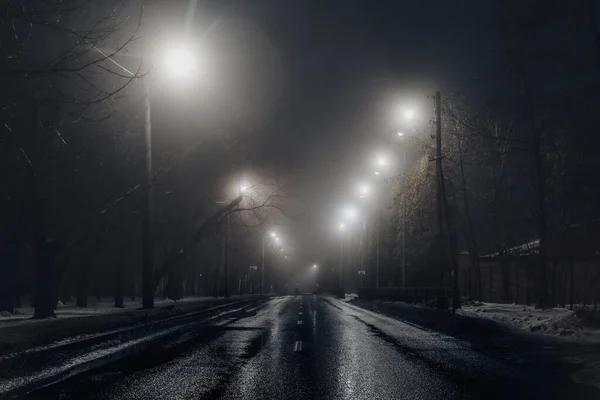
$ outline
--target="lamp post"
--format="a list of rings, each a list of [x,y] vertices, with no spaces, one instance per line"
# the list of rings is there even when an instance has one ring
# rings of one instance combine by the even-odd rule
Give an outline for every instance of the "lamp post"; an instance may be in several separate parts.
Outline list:
[[[402,285],[406,287],[406,237],[407,233],[406,214],[406,198],[405,194],[407,173],[406,168],[406,161],[407,157],[406,152],[406,143],[400,146],[402,155],[401,154],[402,172],[403,176],[401,194],[401,204],[402,226],[402,250],[401,267]],[[403,117],[406,122],[409,123],[415,119],[415,111],[412,109],[405,109],[403,113]],[[405,136],[404,132],[398,130],[397,135],[400,140],[404,140]]]
[[[379,288],[379,270],[380,248],[380,237],[381,217],[383,205],[383,179],[381,175],[381,170],[387,166],[386,158],[380,156],[377,160],[377,164],[376,169],[374,172],[376,178],[381,178],[379,183],[380,187],[380,193],[378,197],[377,217],[376,236],[376,288]]]
[[[340,223],[339,226],[339,230],[341,231],[340,246],[340,268],[339,287],[342,288],[343,286],[343,259],[344,241],[346,225],[344,223]]]
[[[403,176],[401,194],[401,204],[402,226],[402,252],[401,265],[402,285],[406,287],[406,236],[407,232],[406,215],[406,198],[405,194],[407,173],[406,168],[406,145],[400,146],[401,150],[402,166],[402,172]],[[403,132],[398,132],[398,137],[402,140],[405,136]],[[408,114],[412,116],[412,113]],[[406,112],[405,115],[406,118]]]
[[[363,266],[364,244],[366,235],[367,215],[368,214],[364,213],[362,223],[362,228],[359,235],[359,268],[362,272],[364,270]],[[358,191],[360,199],[364,199],[371,193],[370,187],[365,184],[358,184]],[[361,277],[361,287],[362,285],[362,275]]]
[[[277,236],[275,232],[271,232],[267,235],[263,235],[262,246],[262,251],[261,272],[261,295],[265,294],[264,293],[264,281],[265,261],[265,245],[267,237],[273,238],[275,242],[279,242],[280,240]]]
[[[145,309],[150,309],[154,307],[154,269],[153,260],[154,254],[153,237],[152,214],[153,173],[152,166],[152,145],[151,114],[151,86],[149,85],[146,91],[144,101],[145,110],[144,127],[144,144],[145,148],[144,165],[145,176],[142,193],[142,307]],[[168,71],[172,77],[180,79],[184,78],[190,74],[194,68],[194,56],[192,52],[182,46],[172,49],[165,59],[165,63]]]

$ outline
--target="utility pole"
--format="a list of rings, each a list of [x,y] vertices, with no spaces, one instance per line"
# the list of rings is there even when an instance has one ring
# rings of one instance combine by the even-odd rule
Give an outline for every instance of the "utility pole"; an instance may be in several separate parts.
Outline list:
[[[402,286],[406,287],[406,235],[407,228],[406,219],[406,195],[405,197],[406,189],[406,148],[404,145],[403,150],[403,158],[402,162],[403,166],[403,180],[401,197],[402,229],[402,258],[401,262],[402,270]]]
[[[341,236],[340,255],[340,270],[339,285],[341,289],[343,286],[343,257],[344,237],[344,233],[343,231]]]
[[[438,255],[438,263],[440,275],[440,286],[444,286],[444,270],[442,236],[443,238],[443,223],[442,200],[441,182],[442,176],[441,130],[441,95],[439,91],[436,91],[434,102],[436,131],[435,135],[436,147],[435,161],[436,165],[436,195],[437,217],[437,229],[436,248]]]
[[[224,297],[227,298],[229,297],[228,285],[229,271],[229,258],[230,236],[230,213],[228,213],[227,216],[226,228],[225,243],[224,278],[225,283],[224,284]]]
[[[262,257],[261,276],[261,295],[265,294],[264,293],[264,280],[265,260],[265,240],[266,238],[264,234],[263,233],[262,246]]]
[[[145,132],[144,136],[145,152],[145,179],[142,196],[142,308],[151,310],[154,306],[154,294],[153,257],[154,253],[153,248],[152,209],[153,180],[152,171],[152,148],[151,125],[151,105],[150,101],[151,89],[149,86],[145,96]]]
[[[360,235],[359,246],[359,270],[364,271],[364,248],[366,247],[364,242],[366,241],[366,228],[367,224],[366,215],[363,219],[362,230]],[[362,276],[361,278],[361,287],[362,285]]]
[[[436,135],[436,175],[437,183],[436,187],[437,195],[437,204],[438,236],[437,245],[440,268],[440,274],[441,286],[443,286],[444,276],[444,254],[447,253],[451,276],[453,312],[460,307],[460,299],[458,289],[458,280],[450,220],[445,190],[445,185],[442,164],[442,155],[441,148],[442,144],[441,137],[441,96],[439,91],[437,91],[435,97]]]
[[[382,203],[382,199],[381,201],[382,196],[379,196],[379,201],[378,208],[376,235],[376,288],[379,288],[379,254],[380,240],[381,210],[383,206]]]

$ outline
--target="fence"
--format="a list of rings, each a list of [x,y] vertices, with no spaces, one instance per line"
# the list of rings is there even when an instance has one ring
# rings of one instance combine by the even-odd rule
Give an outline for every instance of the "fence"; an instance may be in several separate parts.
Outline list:
[[[460,255],[458,259],[458,279],[460,293],[478,300],[499,303],[513,303],[530,304],[536,301],[536,278],[538,270],[535,257],[521,257],[508,260],[497,259],[481,260],[479,271],[474,267],[467,256]],[[576,304],[598,304],[600,300],[600,261],[591,257],[589,260],[551,260],[546,270],[547,291],[550,304],[554,306],[567,306],[572,302]]]

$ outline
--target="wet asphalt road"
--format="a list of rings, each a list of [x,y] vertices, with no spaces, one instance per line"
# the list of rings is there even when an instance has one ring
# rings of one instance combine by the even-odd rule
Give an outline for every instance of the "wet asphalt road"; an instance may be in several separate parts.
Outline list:
[[[518,359],[501,359],[493,354],[479,351],[469,343],[365,310],[338,300],[311,295],[274,298],[255,308],[212,324],[191,325],[184,333],[142,355],[33,394],[28,398],[95,399],[380,399],[481,399],[584,398],[584,394],[575,386]]]

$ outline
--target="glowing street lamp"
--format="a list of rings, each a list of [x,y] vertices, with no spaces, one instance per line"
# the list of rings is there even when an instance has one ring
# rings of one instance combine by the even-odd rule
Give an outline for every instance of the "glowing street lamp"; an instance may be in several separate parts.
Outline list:
[[[406,109],[403,113],[403,115],[406,120],[410,120],[414,119],[415,115],[415,113],[413,109]]]
[[[262,260],[261,281],[261,294],[264,294],[264,282],[265,260],[265,250],[267,235],[263,235],[262,244]],[[270,231],[272,232],[268,232],[268,237],[270,237],[274,242],[278,242],[281,240],[280,239],[274,231]]]
[[[317,264],[313,264],[313,269],[316,269],[317,268]]]
[[[340,223],[338,228],[342,231],[345,230],[346,225],[344,223]]]
[[[356,208],[352,206],[346,206],[343,211],[343,213],[344,217],[348,220],[355,220],[358,216],[358,212]]]
[[[240,194],[245,194],[250,187],[250,186],[247,181],[243,181],[239,184],[239,188]]]
[[[364,198],[365,196],[369,195],[370,191],[369,189],[370,189],[368,185],[364,184],[360,184],[358,187],[358,190],[360,198]]]
[[[397,132],[397,134],[399,137],[403,137],[404,135],[404,133],[402,132]]]
[[[142,190],[143,205],[141,213],[142,217],[142,305],[144,309],[154,308],[154,255],[152,221],[152,198],[154,174],[152,166],[152,151],[151,85],[148,85],[144,100],[145,111],[144,116],[144,149],[145,175]],[[175,45],[163,58],[168,74],[180,81],[189,79],[195,69],[195,57],[193,52],[184,45]]]
[[[196,62],[194,53],[185,45],[179,45],[172,48],[165,56],[164,61],[167,68],[167,72],[173,77],[180,79],[189,76],[195,68]]]

